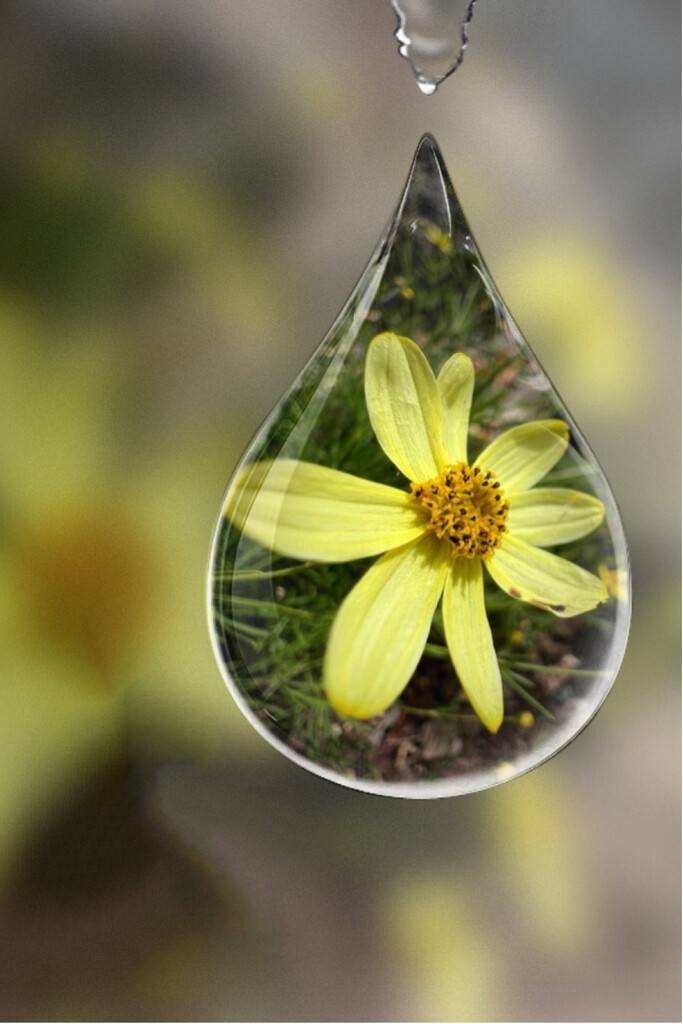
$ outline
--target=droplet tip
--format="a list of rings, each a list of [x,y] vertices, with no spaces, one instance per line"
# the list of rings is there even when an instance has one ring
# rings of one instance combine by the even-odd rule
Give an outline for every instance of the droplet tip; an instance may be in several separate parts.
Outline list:
[[[418,76],[417,83],[420,90],[424,95],[433,95],[436,91],[438,86],[438,82],[432,79],[420,78]]]
[[[427,152],[434,154],[439,154],[440,150],[439,146],[434,136],[429,132],[425,132],[420,139],[416,151],[416,158]]]

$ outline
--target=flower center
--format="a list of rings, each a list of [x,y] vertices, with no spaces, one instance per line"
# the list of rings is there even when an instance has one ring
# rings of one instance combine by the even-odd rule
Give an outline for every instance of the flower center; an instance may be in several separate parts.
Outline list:
[[[450,544],[452,557],[489,558],[500,543],[505,532],[509,506],[493,473],[461,462],[448,466],[438,477],[419,484],[411,483],[411,496],[431,515],[426,527]]]

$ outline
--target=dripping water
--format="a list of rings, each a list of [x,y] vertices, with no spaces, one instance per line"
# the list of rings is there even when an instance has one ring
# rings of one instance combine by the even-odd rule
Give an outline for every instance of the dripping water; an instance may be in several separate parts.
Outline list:
[[[462,63],[468,43],[469,27],[477,0],[390,0],[392,8],[399,21],[394,34],[399,43],[399,53],[410,63],[421,91],[426,95],[432,95],[441,83],[458,69]]]

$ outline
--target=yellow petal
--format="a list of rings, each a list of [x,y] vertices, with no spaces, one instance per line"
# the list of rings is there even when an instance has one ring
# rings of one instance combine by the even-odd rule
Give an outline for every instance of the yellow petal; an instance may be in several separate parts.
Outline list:
[[[549,472],[564,453],[569,439],[569,427],[561,420],[537,420],[507,430],[494,440],[478,457],[474,464],[484,470],[490,470],[496,475],[507,497],[514,493],[530,489]]]
[[[575,490],[559,488],[540,488],[511,495],[507,526],[511,535],[530,544],[545,547],[568,542],[583,537],[599,526],[604,517],[604,506],[596,497]]]
[[[484,603],[483,573],[480,559],[457,558],[453,562],[452,570],[446,582],[443,604],[443,618],[448,648],[462,686],[475,712],[487,728],[495,734],[503,719],[503,698],[501,676]]]
[[[442,417],[441,402],[435,378],[423,352],[409,339],[388,332],[375,336],[369,345],[365,367],[365,396],[370,420],[380,445],[389,458],[409,480],[419,483],[435,477],[442,471],[445,461],[442,440]]]
[[[277,553],[299,559],[326,562],[339,562],[379,554],[420,536],[424,530],[425,516],[405,492],[326,467],[285,459],[250,464],[238,471],[226,499],[225,515],[249,537]]]
[[[457,353],[448,359],[438,375],[437,382],[442,404],[443,416],[443,437],[446,463],[452,463],[462,461],[467,462],[467,438],[474,379],[474,367],[470,358],[462,353]]]
[[[376,562],[345,598],[333,623],[324,661],[324,689],[329,702],[338,713],[362,719],[381,713],[397,698],[410,679],[423,652],[436,606],[441,596],[451,560],[449,554],[432,534],[426,534],[422,539],[388,553]]]
[[[497,585],[513,597],[547,609],[562,617],[570,617],[590,610],[608,598],[606,587],[599,578],[565,559],[506,534],[501,545],[485,564]]]

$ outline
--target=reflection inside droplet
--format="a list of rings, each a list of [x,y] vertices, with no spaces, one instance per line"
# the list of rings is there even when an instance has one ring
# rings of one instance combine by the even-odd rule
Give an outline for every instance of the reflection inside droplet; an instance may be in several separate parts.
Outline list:
[[[399,45],[399,53],[411,64],[419,89],[426,95],[433,94],[441,82],[456,70],[462,62],[468,43],[469,27],[477,0],[389,0],[397,18],[397,25],[394,33]]]
[[[248,718],[276,747],[303,766],[346,785],[398,796],[440,796],[476,791],[528,771],[568,743],[595,713],[611,686],[625,646],[630,609],[627,552],[615,502],[600,468],[512,320],[485,268],[433,139],[421,141],[400,204],[357,286],[326,338],[254,439],[231,482],[216,530],[211,560],[210,603],[214,647],[231,691]]]

